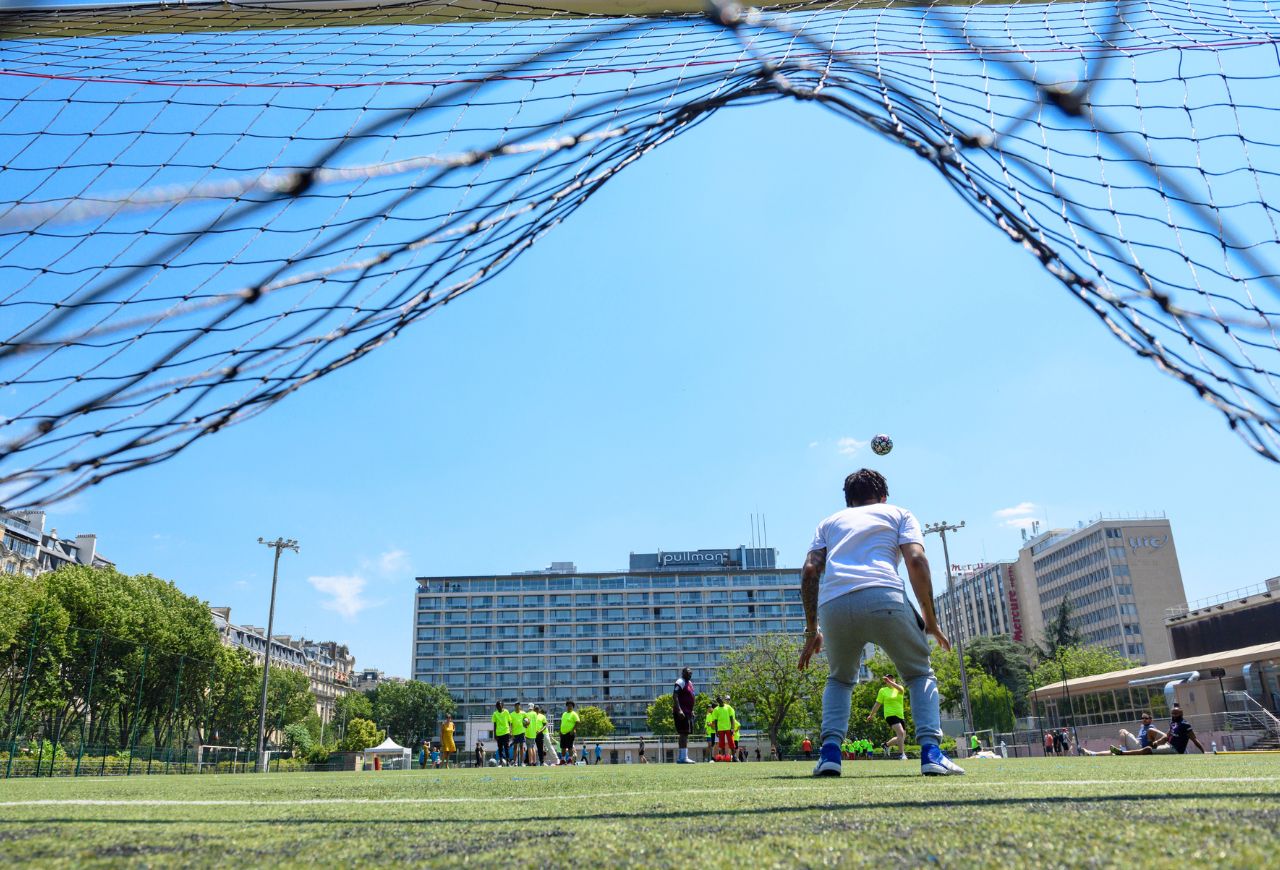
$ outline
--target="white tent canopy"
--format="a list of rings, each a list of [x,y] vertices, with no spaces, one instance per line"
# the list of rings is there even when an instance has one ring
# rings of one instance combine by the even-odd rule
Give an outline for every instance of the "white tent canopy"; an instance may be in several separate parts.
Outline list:
[[[396,743],[389,737],[377,746],[368,748],[363,751],[366,760],[371,761],[374,756],[383,757],[382,765],[383,769],[410,768],[412,763],[411,750]]]

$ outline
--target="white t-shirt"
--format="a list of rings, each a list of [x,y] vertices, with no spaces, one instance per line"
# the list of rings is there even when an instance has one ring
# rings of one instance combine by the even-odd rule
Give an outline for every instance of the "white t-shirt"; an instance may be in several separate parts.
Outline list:
[[[827,549],[826,568],[819,587],[819,605],[857,589],[872,587],[890,587],[905,592],[904,584],[897,571],[901,556],[899,547],[909,543],[923,544],[923,537],[917,520],[907,509],[888,504],[874,504],[843,509],[819,523],[810,550]]]

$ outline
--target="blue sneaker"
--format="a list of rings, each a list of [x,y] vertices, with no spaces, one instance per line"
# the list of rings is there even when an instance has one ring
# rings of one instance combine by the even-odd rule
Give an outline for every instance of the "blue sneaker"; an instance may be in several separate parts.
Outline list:
[[[841,776],[841,752],[838,744],[833,742],[827,742],[820,747],[819,760],[813,771],[813,776]]]
[[[921,747],[921,771],[924,776],[941,776],[964,775],[965,771],[949,759],[936,744],[926,744]]]

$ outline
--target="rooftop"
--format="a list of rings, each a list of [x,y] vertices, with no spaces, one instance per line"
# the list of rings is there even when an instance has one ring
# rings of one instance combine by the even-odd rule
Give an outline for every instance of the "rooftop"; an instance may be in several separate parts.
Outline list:
[[[1220,611],[1253,605],[1280,595],[1280,577],[1273,577],[1264,582],[1199,599],[1186,604],[1166,609],[1165,618],[1166,622],[1173,622],[1187,617],[1198,616],[1214,611]]]
[[[1098,691],[1126,687],[1130,682],[1146,678],[1203,670],[1207,668],[1280,658],[1280,641],[1143,666],[1124,670],[1054,682],[1038,687],[1032,691],[1052,693],[1079,691],[1083,692]]]

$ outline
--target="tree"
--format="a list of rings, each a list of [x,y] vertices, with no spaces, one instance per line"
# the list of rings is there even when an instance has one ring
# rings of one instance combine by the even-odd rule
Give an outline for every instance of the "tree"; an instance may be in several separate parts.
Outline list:
[[[648,706],[646,713],[646,726],[648,731],[656,735],[676,735],[674,718],[672,693],[667,693],[656,697]],[[695,699],[693,730],[697,734],[697,729],[704,723],[707,713],[714,703],[714,699],[708,694],[698,694]]]
[[[768,734],[772,747],[781,751],[782,739],[794,729],[804,729],[812,726],[810,699],[821,695],[828,673],[824,657],[813,662],[803,672],[796,667],[803,644],[798,638],[781,634],[768,634],[756,638],[744,645],[727,653],[719,674],[719,691],[730,695],[741,722],[746,716]]]
[[[1077,647],[1083,644],[1083,634],[1072,622],[1072,606],[1068,597],[1064,596],[1053,619],[1045,626],[1044,643],[1039,649],[1041,657],[1046,660],[1056,658],[1058,649],[1066,647]]]
[[[354,718],[347,723],[346,734],[338,747],[343,751],[359,751],[379,745],[385,740],[385,732],[378,730],[373,722],[362,718]]]
[[[1134,667],[1134,663],[1109,648],[1083,645],[1059,647],[1056,658],[1043,661],[1032,674],[1033,687],[1043,688],[1061,684],[1063,680],[1124,670]]]
[[[267,729],[281,729],[290,724],[301,722],[315,709],[316,700],[310,689],[310,680],[306,673],[272,665],[270,674],[267,703]],[[256,668],[258,682],[261,680],[261,666]]]
[[[989,674],[977,670],[969,674],[970,697],[975,730],[991,729],[998,732],[1012,732],[1015,725],[1012,693]]]
[[[315,743],[306,725],[300,721],[284,727],[282,738],[282,745],[296,756],[301,756],[310,752]]]
[[[438,719],[455,712],[456,706],[446,686],[417,681],[404,682],[387,682],[368,693],[374,720],[384,727],[394,740],[409,747],[435,738]]]
[[[141,744],[172,745],[199,731],[221,643],[205,603],[178,590],[173,583],[148,575],[127,575],[110,568],[69,565],[36,578],[13,575],[0,578],[0,666],[0,713],[16,732],[42,733],[56,745],[73,739],[84,744],[121,746]]]
[[[585,738],[600,737],[606,737],[614,733],[615,727],[606,712],[598,707],[588,706],[578,710],[580,718],[575,730],[577,734]]]
[[[357,718],[373,719],[373,710],[368,695],[363,692],[352,691],[337,698],[335,704],[333,723],[336,732],[335,739],[340,742],[345,735],[347,722]]]
[[[1028,696],[1031,689],[1031,660],[1036,652],[1031,647],[1013,640],[1009,635],[975,637],[966,647],[966,657],[1008,690],[1011,695],[1016,715],[1027,715],[1029,708]]]
[[[255,665],[247,650],[222,646],[215,659],[207,703],[198,722],[197,737],[200,743],[247,746],[256,742],[256,729],[259,701],[261,669]]]
[[[959,669],[959,661],[957,653],[954,649],[947,651],[938,646],[933,646],[930,655],[931,663],[938,685],[940,708],[954,713],[962,709],[962,688]]]

